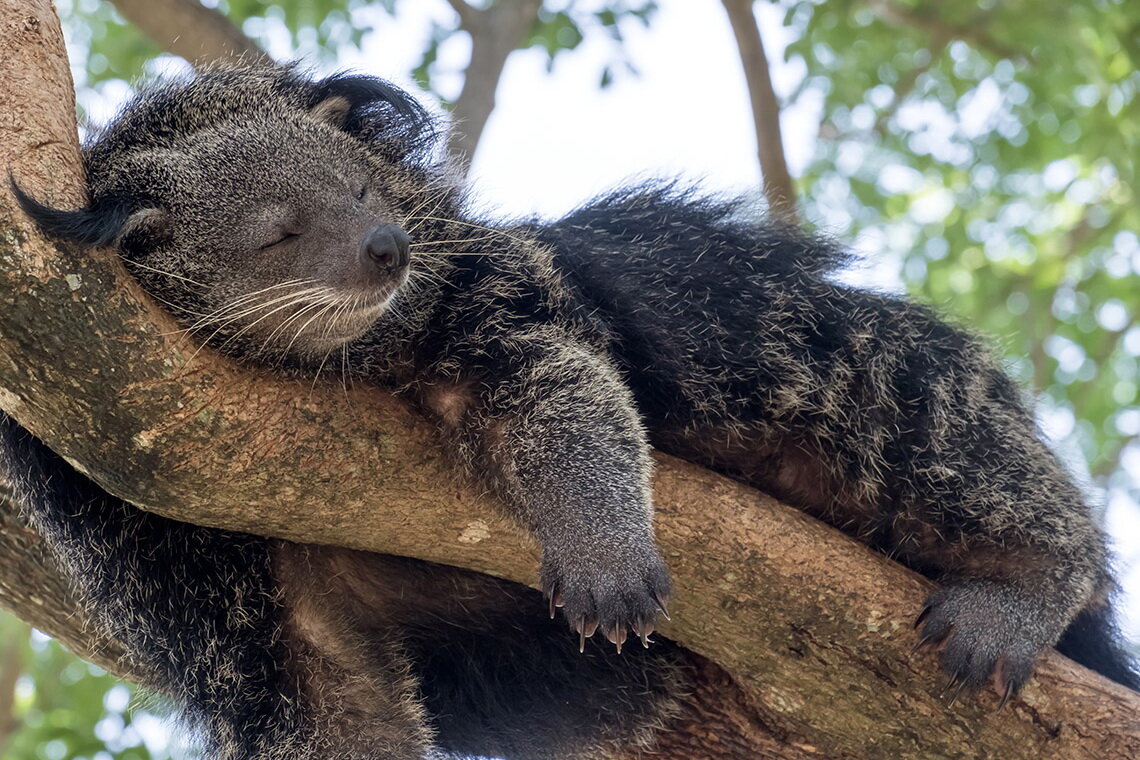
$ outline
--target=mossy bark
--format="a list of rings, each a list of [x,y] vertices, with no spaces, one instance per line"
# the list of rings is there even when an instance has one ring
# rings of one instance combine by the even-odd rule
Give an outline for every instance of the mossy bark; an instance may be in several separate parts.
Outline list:
[[[536,545],[472,485],[459,482],[424,421],[397,399],[374,389],[292,381],[243,368],[193,344],[130,280],[111,251],[58,248],[34,233],[6,191],[0,193],[0,406],[111,492],[156,513],[200,524],[415,557],[460,566],[535,585]],[[967,697],[952,706],[938,697],[943,682],[932,654],[909,656],[916,639],[910,624],[931,584],[841,534],[756,492],[685,462],[659,455],[655,487],[658,536],[678,590],[662,632],[709,661],[686,712],[663,740],[661,757],[906,758],[1131,758],[1140,756],[1140,698],[1055,655],[1045,658],[1023,697],[996,715],[994,693]],[[57,21],[47,0],[0,0],[0,160],[31,193],[57,204],[78,204],[82,198],[70,80]],[[69,618],[74,609],[50,564],[27,558],[39,551],[37,542],[4,524],[0,537],[0,602],[85,653],[94,651],[89,631]]]

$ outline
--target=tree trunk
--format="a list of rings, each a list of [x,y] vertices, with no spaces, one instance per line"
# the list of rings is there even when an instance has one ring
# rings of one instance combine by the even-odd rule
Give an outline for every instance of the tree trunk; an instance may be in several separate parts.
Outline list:
[[[780,105],[773,88],[767,56],[753,10],[753,0],[722,0],[736,40],[744,71],[753,117],[764,193],[771,213],[788,221],[794,221],[796,216],[796,191],[785,159],[780,123]]]
[[[447,563],[535,585],[536,546],[475,488],[458,481],[424,422],[398,399],[374,389],[296,382],[241,368],[191,344],[127,276],[113,252],[52,246],[33,230],[5,190],[0,201],[0,406],[111,492],[155,512],[186,521],[315,543],[329,543]],[[850,539],[744,486],[670,457],[658,456],[655,486],[658,536],[678,590],[662,632],[711,662],[676,730],[666,736],[662,757],[706,757],[949,758],[1130,758],[1140,755],[1140,698],[1054,654],[1044,658],[1022,697],[995,716],[996,695],[988,692],[950,705],[938,697],[943,681],[932,655],[909,656],[916,637],[910,625],[931,584]],[[58,26],[47,0],[0,0],[0,160],[32,194],[60,205],[82,198],[68,70]],[[6,602],[27,620],[38,614],[34,598],[59,593],[45,573],[12,574],[12,554],[1,554]],[[41,623],[50,633],[67,628],[62,620]],[[708,724],[735,727],[729,735]]]
[[[469,34],[472,47],[461,93],[453,105],[451,114],[453,121],[449,147],[464,172],[468,169],[478,145],[484,128],[495,106],[495,96],[507,59],[522,43],[534,25],[542,0],[501,0],[481,10],[473,8],[463,0],[448,0],[460,17],[460,27]]]

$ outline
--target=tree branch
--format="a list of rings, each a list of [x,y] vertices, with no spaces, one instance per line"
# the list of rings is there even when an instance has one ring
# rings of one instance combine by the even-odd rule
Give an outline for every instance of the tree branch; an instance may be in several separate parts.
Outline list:
[[[541,7],[541,0],[501,0],[479,11],[460,0],[448,0],[460,15],[461,28],[469,34],[472,46],[470,60],[466,70],[463,88],[452,108],[453,125],[448,147],[464,171],[468,168],[479,143],[484,128],[495,105],[495,94],[508,57],[523,43],[534,25]]]
[[[149,510],[191,522],[317,543],[330,543],[452,564],[535,585],[536,545],[474,488],[458,482],[423,421],[397,399],[374,389],[301,383],[238,367],[206,350],[198,353],[126,275],[113,253],[103,250],[77,251],[50,245],[28,225],[5,190],[0,204],[0,406],[107,489]],[[852,758],[1132,758],[1140,752],[1139,698],[1054,654],[1045,658],[1022,698],[995,716],[996,695],[987,693],[948,705],[938,698],[943,681],[932,656],[908,656],[916,638],[910,624],[931,584],[831,529],[740,484],[671,458],[659,455],[655,484],[658,536],[678,589],[664,634],[716,663],[738,687],[740,708],[785,744],[787,757]],[[0,121],[0,159],[31,192],[56,204],[81,198],[70,84],[61,40],[48,0],[0,0],[0,99],[9,117]],[[23,578],[4,571],[5,583],[19,587]]]
[[[221,12],[203,5],[196,0],[110,0],[120,14],[163,49],[188,61],[194,66],[223,61],[238,61],[246,63],[270,62],[269,56],[263,51]]]
[[[91,625],[75,601],[64,573],[59,569],[39,536],[26,526],[9,500],[0,493],[0,605],[36,628],[58,639],[80,656],[128,680],[145,683],[150,680],[147,670],[127,657],[121,643],[107,637]]]
[[[769,66],[760,31],[753,12],[753,0],[722,0],[736,40],[743,67],[753,114],[764,193],[771,213],[790,221],[795,220],[796,196],[794,184],[786,163],[780,125],[780,105],[773,88]]]

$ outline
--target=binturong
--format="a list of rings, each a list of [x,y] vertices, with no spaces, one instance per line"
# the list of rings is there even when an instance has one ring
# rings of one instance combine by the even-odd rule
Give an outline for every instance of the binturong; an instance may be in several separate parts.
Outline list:
[[[747,205],[670,184],[640,184],[605,195],[554,221],[505,222],[474,215],[441,154],[435,121],[409,95],[375,78],[343,74],[316,80],[291,67],[214,70],[145,89],[84,151],[90,198],[82,210],[53,210],[16,189],[22,207],[44,232],[85,245],[113,245],[139,282],[201,340],[243,362],[309,376],[335,376],[387,388],[413,401],[434,422],[449,453],[541,541],[544,602],[516,586],[468,572],[410,560],[267,539],[177,523],[134,509],[87,480],[7,417],[0,420],[0,461],[30,519],[56,552],[95,616],[179,699],[209,758],[586,758],[609,746],[647,746],[687,688],[683,654],[667,642],[621,649],[631,634],[646,644],[671,592],[667,572],[653,539],[649,450],[653,446],[744,481],[849,532],[941,582],[918,615],[920,643],[938,648],[952,684],[974,690],[994,678],[1006,700],[1026,682],[1040,653],[1053,646],[1124,685],[1140,687],[1113,625],[1106,541],[1081,493],[1042,438],[1019,390],[980,343],[912,302],[843,285],[830,276],[848,257],[836,244],[752,213]],[[547,617],[558,609],[575,634]]]

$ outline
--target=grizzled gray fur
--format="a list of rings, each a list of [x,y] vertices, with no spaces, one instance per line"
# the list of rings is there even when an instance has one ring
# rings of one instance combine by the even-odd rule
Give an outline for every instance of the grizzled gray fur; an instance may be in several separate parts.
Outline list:
[[[21,194],[23,206],[47,232],[89,244],[114,244],[140,282],[203,340],[245,362],[385,386],[413,400],[436,422],[449,448],[542,541],[542,580],[552,613],[559,606],[577,637],[551,627],[542,602],[510,584],[423,563],[185,526],[138,512],[90,484],[9,420],[1,424],[0,452],[33,519],[70,565],[87,598],[185,702],[212,758],[422,758],[434,753],[530,758],[587,757],[608,742],[644,744],[673,711],[686,682],[680,654],[667,643],[604,653],[594,631],[620,647],[630,632],[646,640],[671,588],[651,533],[650,444],[746,481],[837,525],[943,581],[921,613],[921,641],[940,645],[951,681],[976,688],[994,675],[1008,697],[1027,680],[1037,655],[1066,636],[1067,651],[1125,684],[1137,683],[1112,635],[1105,542],[1079,492],[1041,438],[1016,388],[982,346],[916,304],[839,285],[827,275],[845,259],[842,249],[787,226],[748,217],[743,207],[668,186],[639,186],[600,198],[557,221],[504,223],[474,216],[437,153],[432,120],[403,92],[372,78],[340,75],[313,82],[291,68],[215,71],[145,90],[85,151],[90,198],[79,212],[50,209]]]

